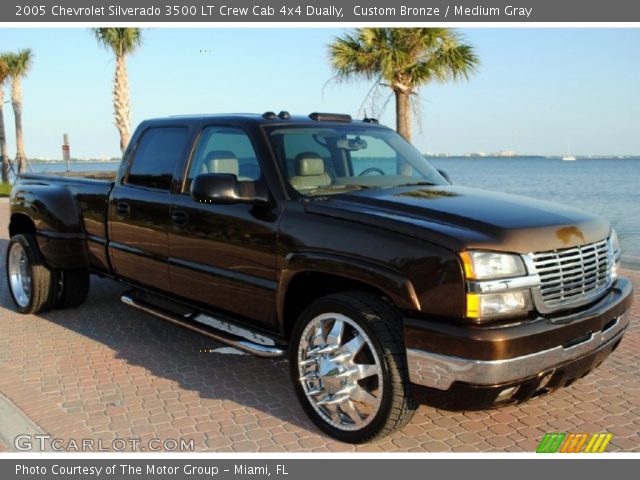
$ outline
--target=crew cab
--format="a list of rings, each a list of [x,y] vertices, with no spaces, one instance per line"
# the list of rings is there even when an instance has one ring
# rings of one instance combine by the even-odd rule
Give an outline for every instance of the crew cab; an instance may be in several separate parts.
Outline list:
[[[25,313],[80,306],[88,295],[90,274],[111,278],[132,287],[121,298],[126,304],[245,351],[266,357],[288,356],[294,390],[304,410],[321,430],[345,442],[364,442],[387,434],[409,422],[418,402],[427,400],[449,409],[490,408],[523,401],[572,383],[599,365],[619,344],[628,325],[632,291],[630,280],[620,277],[620,245],[609,223],[593,214],[553,203],[454,185],[398,134],[370,118],[355,122],[349,115],[315,113],[305,116],[269,112],[262,114],[179,116],[144,121],[136,130],[116,174],[21,175],[12,189],[6,272],[16,310]]]

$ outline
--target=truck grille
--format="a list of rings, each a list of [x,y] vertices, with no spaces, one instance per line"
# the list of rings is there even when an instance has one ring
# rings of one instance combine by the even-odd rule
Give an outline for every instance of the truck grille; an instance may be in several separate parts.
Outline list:
[[[611,269],[608,242],[606,239],[599,242],[583,246],[547,252],[541,252],[533,254],[533,261],[541,280],[541,289],[542,299],[546,307],[570,306],[575,303],[580,303],[591,297],[595,297],[609,287]]]

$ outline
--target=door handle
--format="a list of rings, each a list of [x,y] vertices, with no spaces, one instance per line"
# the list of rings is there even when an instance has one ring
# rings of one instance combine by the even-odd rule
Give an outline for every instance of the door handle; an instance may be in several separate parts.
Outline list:
[[[123,202],[119,202],[116,206],[116,212],[118,217],[128,217],[130,213],[130,205],[127,203]]]
[[[174,225],[179,226],[183,226],[187,224],[189,219],[188,215],[186,212],[182,211],[173,211],[171,214],[171,220]]]

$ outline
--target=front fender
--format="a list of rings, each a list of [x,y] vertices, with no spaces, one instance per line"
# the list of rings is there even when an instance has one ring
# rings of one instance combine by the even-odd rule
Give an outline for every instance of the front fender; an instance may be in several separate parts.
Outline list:
[[[291,253],[285,257],[281,275],[279,279],[277,309],[278,318],[284,318],[284,304],[287,290],[293,278],[300,273],[311,272],[337,276],[366,284],[382,292],[399,308],[405,310],[420,310],[420,305],[413,286],[409,280],[396,271],[374,263],[359,259],[333,254],[319,252],[308,251]]]

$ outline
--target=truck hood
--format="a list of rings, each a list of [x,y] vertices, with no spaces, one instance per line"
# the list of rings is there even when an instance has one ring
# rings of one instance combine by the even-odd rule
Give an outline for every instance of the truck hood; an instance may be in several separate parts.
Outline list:
[[[610,224],[600,217],[576,209],[553,203],[514,195],[493,192],[472,188],[448,185],[428,187],[403,187],[391,189],[373,189],[315,199],[307,204],[307,212],[339,218],[420,238],[459,251],[465,249],[484,249],[523,253],[552,250],[592,243],[606,238],[610,232]]]

